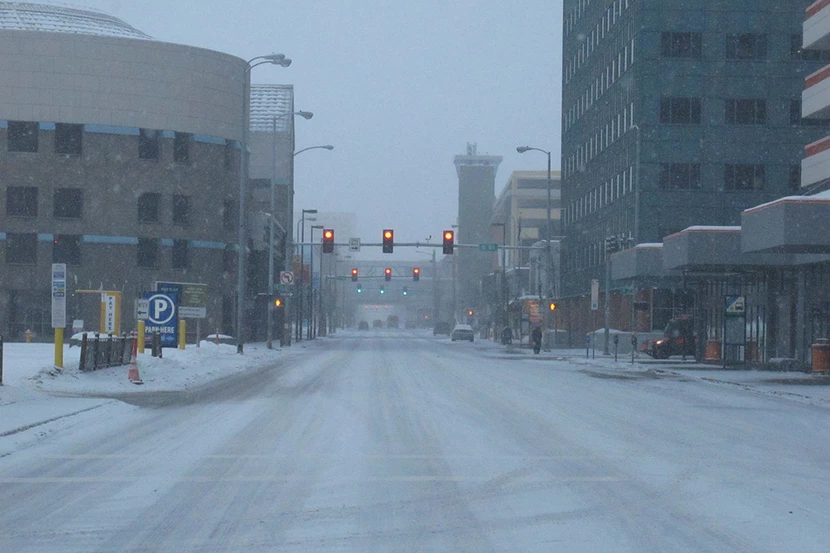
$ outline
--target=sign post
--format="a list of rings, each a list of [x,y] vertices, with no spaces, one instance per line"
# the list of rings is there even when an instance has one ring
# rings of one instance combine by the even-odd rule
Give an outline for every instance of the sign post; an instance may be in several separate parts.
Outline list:
[[[63,352],[64,330],[66,326],[66,264],[56,263],[52,265],[52,319],[51,324],[54,331],[54,358],[54,365],[59,368],[63,368]]]

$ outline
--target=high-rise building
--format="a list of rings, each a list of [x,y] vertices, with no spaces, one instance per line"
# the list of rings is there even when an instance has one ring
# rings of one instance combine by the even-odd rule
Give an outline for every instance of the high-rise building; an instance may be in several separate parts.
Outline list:
[[[454,159],[459,181],[458,196],[458,227],[455,237],[457,243],[464,244],[490,243],[491,239],[490,225],[495,195],[495,176],[502,157],[489,155],[477,155],[475,144],[467,144],[467,155],[457,155]],[[477,308],[480,303],[480,281],[491,269],[491,258],[475,250],[460,248],[455,251],[457,258],[455,266],[458,284],[456,309]]]
[[[826,119],[801,119],[803,80],[827,61],[827,52],[813,52],[802,49],[802,25],[809,0],[734,0],[727,2],[711,0],[564,0],[562,171],[563,222],[566,245],[562,257],[562,296],[571,297],[589,293],[591,280],[603,278],[606,258],[605,245],[608,236],[619,237],[623,246],[660,241],[663,237],[693,225],[738,225],[742,210],[802,190],[801,163],[804,145],[828,135]]]

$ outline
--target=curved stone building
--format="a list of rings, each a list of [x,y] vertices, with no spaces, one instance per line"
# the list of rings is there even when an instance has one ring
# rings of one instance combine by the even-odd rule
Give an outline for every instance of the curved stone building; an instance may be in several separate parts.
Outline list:
[[[0,2],[0,334],[16,340],[29,328],[38,339],[51,339],[51,263],[68,264],[67,322],[82,318],[87,329],[98,328],[100,296],[83,290],[114,290],[122,293],[121,329],[133,329],[133,300],[160,281],[205,283],[208,291],[206,330],[232,330],[235,298],[238,177],[243,98],[247,87],[246,61],[220,52],[156,41],[118,19],[98,12],[30,3]]]

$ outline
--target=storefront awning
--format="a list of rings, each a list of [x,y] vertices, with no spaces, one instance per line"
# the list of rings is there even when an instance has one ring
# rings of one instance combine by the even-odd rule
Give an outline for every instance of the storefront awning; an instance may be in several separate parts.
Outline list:
[[[791,196],[745,210],[742,214],[742,248],[744,252],[760,253],[811,254],[830,254],[830,190],[813,196]]]

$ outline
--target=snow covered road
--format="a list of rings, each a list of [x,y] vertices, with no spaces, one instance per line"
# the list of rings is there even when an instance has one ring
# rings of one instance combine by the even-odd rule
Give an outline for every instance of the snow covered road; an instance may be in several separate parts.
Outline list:
[[[125,398],[141,408],[108,409],[106,418],[95,418],[0,459],[0,550],[23,553],[70,552],[460,551],[667,552],[817,552],[830,550],[830,481],[827,407],[652,371],[602,372],[574,362],[509,358],[491,344],[451,342],[421,333],[390,332],[341,333],[256,371],[193,393]]]

